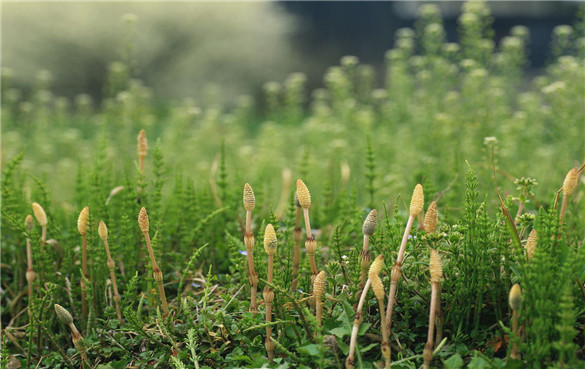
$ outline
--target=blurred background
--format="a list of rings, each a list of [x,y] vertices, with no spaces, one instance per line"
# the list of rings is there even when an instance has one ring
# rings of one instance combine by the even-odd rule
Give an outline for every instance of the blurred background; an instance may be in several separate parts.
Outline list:
[[[322,86],[322,77],[329,66],[337,64],[343,55],[355,55],[364,63],[372,65],[378,73],[378,84],[382,86],[384,53],[393,46],[396,29],[416,26],[416,9],[424,2],[410,1],[382,2],[299,2],[183,3],[114,3],[108,2],[60,3],[8,1],[2,5],[2,71],[10,76],[11,84],[25,93],[34,89],[40,71],[45,69],[44,78],[51,80],[52,91],[57,95],[71,98],[82,93],[88,94],[99,104],[103,96],[109,69],[130,74],[151,88],[155,100],[194,98],[197,104],[206,104],[206,98],[230,105],[237,95],[247,94],[259,97],[263,83],[271,80],[282,81],[292,72],[306,73],[308,90]],[[525,25],[530,29],[529,56],[530,69],[542,69],[549,61],[551,36],[554,26],[576,23],[578,1],[488,2],[492,15],[494,34],[497,43],[515,25]],[[458,18],[462,2],[436,2],[442,13],[448,41],[457,41]]]

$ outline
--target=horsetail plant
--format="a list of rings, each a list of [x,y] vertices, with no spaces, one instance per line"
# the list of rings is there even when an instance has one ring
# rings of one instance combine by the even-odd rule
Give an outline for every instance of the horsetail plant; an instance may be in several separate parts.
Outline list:
[[[430,251],[430,260],[429,267],[431,278],[430,277],[431,285],[431,297],[429,319],[429,323],[427,341],[424,348],[423,355],[424,363],[423,365],[424,369],[430,368],[430,364],[433,356],[434,343],[433,340],[434,336],[435,318],[438,304],[440,306],[440,290],[442,275],[442,267],[440,258],[436,250],[432,249]]]
[[[574,191],[577,185],[578,179],[579,174],[577,169],[572,168],[567,174],[564,180],[562,189],[563,197],[560,213],[560,220],[561,224],[563,223],[568,203],[568,200]]]
[[[302,240],[302,230],[300,226],[301,218],[301,207],[298,201],[298,197],[296,191],[294,200],[296,207],[296,214],[295,227],[293,231],[293,238],[294,246],[293,253],[292,276],[292,280],[290,290],[292,292],[296,291],[298,283],[298,279],[300,258],[300,248]]]
[[[259,280],[258,275],[255,269],[253,256],[255,240],[254,242],[254,236],[251,230],[251,220],[252,212],[255,207],[255,196],[252,188],[247,182],[244,187],[243,198],[243,203],[246,210],[246,226],[244,240],[247,252],[247,256],[249,279],[251,290],[251,294],[250,311],[255,315],[257,311],[257,288]]]
[[[77,224],[78,230],[82,238],[82,272],[85,278],[81,278],[81,288],[82,310],[82,314],[85,320],[89,319],[88,318],[88,308],[86,290],[86,285],[85,280],[90,280],[88,265],[87,244],[87,233],[89,226],[89,207],[85,206],[81,211],[79,215]]]
[[[268,273],[267,277],[268,285],[264,287],[263,295],[266,307],[266,338],[265,345],[269,361],[272,362],[274,357],[274,344],[271,339],[272,335],[272,327],[270,324],[272,320],[272,305],[274,297],[274,292],[270,286],[273,281],[273,269],[274,257],[277,247],[277,240],[276,233],[272,224],[267,224],[264,235],[264,247],[268,257]]]
[[[429,206],[426,213],[425,212],[424,225],[424,231],[429,234],[435,233],[438,223],[438,216],[437,205],[435,201],[433,201]]]
[[[437,205],[435,201],[432,201],[427,210],[425,214],[423,230],[428,234],[435,234],[438,223],[438,216]],[[441,291],[442,287],[439,283],[438,288],[439,303],[437,303],[435,317],[436,336],[435,339],[435,349],[442,340],[443,335],[444,319],[444,314],[441,306],[440,299]]]
[[[33,213],[37,221],[42,228],[42,231],[41,240],[43,247],[46,243],[47,233],[47,226],[48,222],[47,217],[45,211],[41,205],[35,202],[32,205]]]
[[[273,276],[273,272],[274,256],[276,252],[277,244],[277,240],[276,233],[272,224],[268,224],[265,229],[264,238],[264,247],[265,251],[268,256],[268,272],[267,279],[270,285],[272,284]]]
[[[510,358],[515,359],[520,359],[520,355],[518,351],[518,344],[516,341],[518,337],[518,327],[519,311],[521,307],[522,301],[522,294],[521,289],[519,284],[514,284],[511,289],[509,295],[509,304],[512,311],[512,331],[515,339],[512,345],[512,349],[510,354]]]
[[[159,296],[161,300],[162,305],[165,316],[168,316],[169,312],[163,282],[163,276],[161,271],[155,259],[150,237],[149,234],[149,220],[148,215],[146,210],[143,206],[139,213],[138,220],[139,226],[144,236],[148,250],[152,265],[153,271],[153,275],[158,285],[159,291]]]
[[[322,298],[325,291],[326,275],[324,270],[321,270],[315,278],[313,285],[313,294],[316,306],[316,320],[319,327],[321,325],[322,317],[323,303]]]
[[[139,132],[137,139],[138,143],[137,148],[139,163],[139,170],[141,175],[144,175],[144,161],[147,154],[148,148],[147,140],[145,130],[141,129]]]
[[[62,323],[68,326],[72,333],[72,341],[74,345],[79,352],[81,356],[83,362],[89,364],[89,362],[85,348],[83,345],[83,338],[81,334],[75,325],[71,314],[65,308],[58,304],[55,304],[54,306],[57,317]]]
[[[391,332],[392,315],[394,306],[398,282],[401,277],[401,269],[406,246],[414,220],[421,212],[423,210],[424,200],[423,185],[417,184],[414,189],[410,204],[409,216],[400,247],[396,262],[391,272],[391,282],[389,298],[386,313],[386,322],[389,332]]]
[[[370,266],[368,274],[371,281],[371,285],[377,300],[381,323],[382,340],[381,345],[381,351],[385,361],[385,368],[390,369],[391,363],[391,350],[389,344],[389,331],[386,325],[385,318],[384,302],[385,294],[384,287],[381,278],[379,277],[384,265],[384,255],[379,255]]]
[[[535,253],[538,241],[538,234],[536,229],[533,229],[530,233],[526,242],[525,247],[525,251],[529,261],[530,260],[531,260]]]
[[[306,234],[305,248],[309,259],[312,276],[310,281],[313,282],[317,274],[317,267],[315,258],[316,250],[317,245],[314,237],[311,233],[311,229],[309,215],[309,209],[311,205],[311,198],[310,193],[305,183],[301,179],[297,179],[297,198],[299,203],[303,210],[305,224]]]
[[[29,315],[31,312],[31,306],[33,298],[33,285],[36,278],[36,273],[33,268],[33,264],[31,243],[31,239],[27,236],[26,241],[27,265],[26,278],[28,286],[29,309]],[[30,235],[32,231],[34,226],[33,222],[33,218],[30,214],[25,217],[25,226]]]
[[[98,227],[98,232],[100,237],[103,241],[106,252],[107,258],[107,266],[110,272],[110,277],[112,284],[114,295],[114,300],[117,314],[120,324],[123,324],[123,320],[120,307],[120,302],[121,298],[117,286],[115,273],[114,271],[115,267],[115,263],[111,256],[108,243],[108,230],[106,224],[101,220]]]
[[[358,290],[356,296],[358,296],[361,294],[361,290],[365,284],[370,263],[371,258],[370,257],[369,244],[370,238],[374,233],[376,229],[377,225],[377,212],[374,208],[368,215],[365,220],[363,224],[362,230],[363,236],[363,247],[360,253],[359,257],[361,266],[361,270],[360,281],[358,285]]]
[[[369,289],[372,284],[372,279],[368,278],[362,291],[356,310],[350,340],[349,352],[345,362],[346,369],[353,369],[355,366],[355,361],[354,357],[357,340],[357,336],[363,317],[362,312],[366,297]],[[379,255],[375,260],[370,268],[370,273],[373,277],[374,273],[377,276],[382,269],[383,265],[383,256]],[[375,289],[379,292],[379,286]]]

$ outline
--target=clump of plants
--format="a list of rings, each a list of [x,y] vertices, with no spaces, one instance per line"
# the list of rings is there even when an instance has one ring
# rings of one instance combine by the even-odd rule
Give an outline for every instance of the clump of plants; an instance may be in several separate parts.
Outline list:
[[[308,111],[303,108],[301,75],[281,86],[267,85],[271,122],[263,122],[252,137],[241,131],[252,119],[243,106],[227,115],[213,107],[178,106],[170,110],[166,128],[148,124],[147,102],[139,100],[139,87],[93,114],[82,100],[72,113],[64,113],[54,131],[65,130],[72,121],[84,120],[87,139],[62,144],[65,151],[84,144],[91,159],[79,160],[71,194],[54,196],[54,179],[32,171],[27,161],[36,160],[43,146],[16,156],[2,167],[2,269],[2,367],[99,368],[317,368],[578,368],[584,361],[585,294],[584,199],[583,146],[569,133],[585,114],[574,82],[582,77],[583,61],[572,47],[577,34],[554,33],[560,52],[527,92],[520,93],[526,29],[514,27],[508,40],[496,47],[490,37],[488,8],[481,1],[464,4],[459,45],[446,43],[437,7],[422,6],[416,30],[400,30],[395,46],[388,54],[388,86],[372,90],[372,71],[350,57],[326,73],[325,89],[314,92]],[[19,102],[2,101],[7,127],[35,142],[55,134],[35,124],[28,132],[16,128],[15,122],[57,119],[51,109],[18,110]],[[529,119],[534,128],[513,145],[491,135],[509,134]],[[553,155],[562,168],[550,170],[538,156]],[[562,124],[567,134],[545,137]],[[298,177],[294,190],[286,182]],[[155,145],[147,146],[145,133]]]

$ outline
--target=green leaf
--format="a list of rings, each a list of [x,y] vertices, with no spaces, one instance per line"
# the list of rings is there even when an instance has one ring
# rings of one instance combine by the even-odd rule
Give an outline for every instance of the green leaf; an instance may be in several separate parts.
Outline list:
[[[99,364],[96,369],[114,369],[109,363],[107,364]]]
[[[330,330],[329,332],[339,338],[343,338],[346,335],[350,335],[351,331],[349,330],[345,327],[338,327]]]
[[[460,355],[459,354],[455,354],[446,360],[443,360],[443,364],[445,369],[459,369],[463,367],[463,361]]]
[[[378,343],[373,343],[369,345],[359,349],[360,352],[363,353],[367,352],[373,348],[375,347],[379,347],[381,345]]]
[[[360,325],[358,332],[358,336],[361,336],[365,334],[371,325],[370,323],[364,323]]]
[[[297,348],[297,352],[301,354],[303,354],[311,356],[321,356],[320,350],[319,349],[319,345],[315,344],[310,344]]]
[[[492,367],[488,361],[481,357],[477,356],[478,357],[474,357],[468,365],[468,369],[487,369]]]

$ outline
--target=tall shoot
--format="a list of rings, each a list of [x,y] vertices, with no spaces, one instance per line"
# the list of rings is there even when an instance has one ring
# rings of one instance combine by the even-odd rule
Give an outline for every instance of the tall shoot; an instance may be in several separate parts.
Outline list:
[[[317,247],[316,243],[315,238],[311,233],[311,229],[309,215],[309,209],[311,205],[311,198],[310,193],[305,183],[301,179],[297,179],[297,195],[298,201],[302,208],[304,217],[306,234],[305,248],[309,259],[312,276],[311,277],[311,282],[313,282],[317,274],[317,268],[315,256]]]
[[[31,244],[31,240],[28,236],[26,239],[27,267],[26,276],[28,287],[29,315],[31,312],[31,306],[33,298],[33,285],[36,278],[36,273],[33,268],[33,264]],[[29,235],[32,231],[34,226],[33,222],[33,218],[30,214],[25,217],[25,225]]]
[[[251,290],[251,297],[250,310],[255,315],[257,311],[257,288],[259,280],[258,275],[255,269],[253,256],[255,240],[251,228],[251,221],[252,213],[255,207],[255,196],[252,188],[247,182],[244,187],[243,198],[243,202],[246,213],[246,226],[244,240],[247,252],[247,259],[249,279]]]
[[[572,168],[567,174],[564,180],[562,189],[563,197],[560,213],[560,218],[561,224],[563,223],[568,204],[568,200],[574,191],[577,185],[579,173],[577,169]]]
[[[143,176],[144,174],[144,162],[146,155],[147,157],[148,146],[147,141],[146,134],[144,129],[140,129],[137,139],[138,143],[137,146],[138,160],[139,170],[141,175]]]
[[[277,247],[277,240],[276,233],[271,223],[266,226],[264,237],[264,249],[268,256],[268,275],[267,277],[268,285],[264,287],[263,295],[266,307],[266,338],[265,345],[269,361],[272,362],[274,357],[274,344],[271,339],[272,335],[272,326],[268,324],[272,321],[272,305],[274,297],[274,293],[270,286],[273,281],[273,271],[274,257]]]
[[[514,336],[514,340],[512,344],[512,349],[510,354],[510,358],[515,359],[520,359],[520,355],[518,351],[518,327],[519,311],[521,307],[522,303],[522,292],[519,284],[514,284],[511,289],[509,295],[509,304],[512,311],[512,331]]]
[[[163,276],[161,270],[158,265],[155,259],[150,237],[149,234],[149,220],[148,215],[146,210],[143,206],[139,213],[138,222],[145,239],[151,261],[153,270],[153,274],[154,278],[158,285],[159,295],[162,305],[165,316],[168,316],[169,312],[168,307],[163,281]]]
[[[401,269],[407,242],[415,218],[420,214],[423,209],[424,203],[423,185],[417,184],[414,189],[410,204],[410,215],[404,232],[397,259],[391,273],[391,284],[389,298],[386,313],[386,323],[390,332],[391,330],[391,326],[393,310],[396,296],[398,282],[401,277]]]
[[[374,208],[368,215],[365,220],[363,224],[362,230],[363,236],[363,245],[362,250],[359,257],[361,265],[361,272],[357,295],[361,295],[361,290],[365,284],[369,266],[370,264],[370,257],[369,244],[370,238],[374,233],[376,229],[377,225],[377,212]]]
[[[429,317],[429,321],[427,341],[423,353],[424,364],[423,365],[424,369],[429,369],[433,354],[434,343],[433,340],[434,336],[435,318],[438,304],[440,306],[440,288],[442,276],[442,268],[440,258],[436,250],[432,249],[430,251],[430,261],[429,266],[431,278],[431,299]]]
[[[37,221],[42,228],[42,232],[41,239],[43,247],[46,243],[47,237],[47,225],[48,223],[47,216],[42,206],[35,202],[32,205],[33,213]]]
[[[107,266],[110,272],[110,277],[112,284],[114,295],[114,300],[117,314],[120,324],[122,324],[123,320],[120,307],[120,302],[121,298],[119,294],[116,281],[115,271],[115,263],[111,256],[111,255],[108,243],[108,230],[106,224],[101,220],[99,224],[98,231],[99,235],[103,242],[106,251],[107,259]]]
[[[82,315],[86,321],[88,317],[88,310],[86,286],[85,280],[90,280],[89,270],[88,266],[87,243],[87,233],[89,226],[89,207],[85,206],[81,211],[79,215],[77,224],[78,230],[82,238],[82,272],[84,276],[81,281]]]

